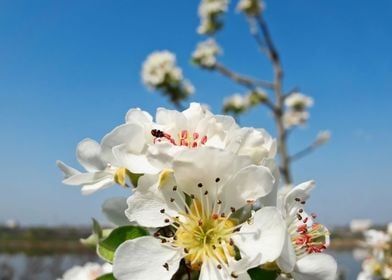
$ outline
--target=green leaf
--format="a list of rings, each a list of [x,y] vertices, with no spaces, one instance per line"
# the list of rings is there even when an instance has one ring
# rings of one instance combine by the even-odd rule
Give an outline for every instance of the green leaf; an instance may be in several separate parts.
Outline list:
[[[105,274],[95,279],[96,280],[116,280],[113,274],[114,273],[108,273],[110,274]]]
[[[134,187],[137,187],[139,178],[144,174],[141,174],[133,173],[128,170],[127,171],[127,175],[129,178],[131,182]]]
[[[124,226],[115,229],[110,233],[108,237],[100,242],[97,247],[97,254],[103,259],[108,262],[112,263],[113,261],[114,254],[119,245],[128,240],[134,239],[140,237],[145,236],[149,234],[146,230],[140,227],[132,226]]]
[[[98,234],[92,233],[91,235],[86,238],[81,238],[80,241],[83,245],[89,248],[94,249],[95,249],[100,240],[97,235]],[[101,239],[103,239],[107,238],[113,229],[102,229],[102,235]]]
[[[92,218],[93,224],[93,233],[97,235],[98,239],[101,239],[102,237],[102,229],[99,223],[96,219]]]
[[[264,270],[260,268],[255,268],[248,270],[248,274],[249,274],[252,280],[274,280],[276,279],[278,275],[277,271],[268,270]]]

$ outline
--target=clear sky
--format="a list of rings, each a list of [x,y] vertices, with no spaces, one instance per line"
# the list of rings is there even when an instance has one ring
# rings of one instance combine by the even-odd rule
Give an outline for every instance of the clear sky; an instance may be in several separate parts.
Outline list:
[[[92,216],[101,218],[100,205],[106,197],[126,195],[125,191],[115,187],[87,197],[81,196],[78,188],[61,185],[61,175],[54,163],[58,158],[77,167],[74,154],[77,143],[86,136],[98,140],[116,125],[121,123],[127,110],[132,107],[140,107],[152,113],[160,106],[171,106],[160,95],[146,91],[140,81],[140,65],[151,51],[166,49],[175,52],[186,77],[192,81],[197,90],[192,100],[210,104],[215,113],[220,111],[222,97],[242,89],[216,74],[208,73],[190,66],[190,55],[196,43],[202,39],[195,31],[198,24],[197,9],[198,1],[172,0],[168,1],[84,0],[51,1],[1,0],[0,5],[0,144],[1,150],[0,173],[0,222],[12,218],[26,224],[87,224]],[[392,160],[392,109],[392,2],[388,0],[367,1],[363,0],[269,0],[265,14],[282,57],[286,75],[285,89],[299,86],[303,92],[314,97],[315,105],[311,112],[312,117],[308,127],[292,134],[290,150],[296,151],[310,142],[320,129],[331,129],[334,138],[328,145],[294,165],[295,182],[314,178],[318,183],[308,207],[319,214],[320,220],[329,224],[344,224],[353,218],[370,218],[378,222],[392,221]],[[271,77],[270,65],[257,50],[243,17],[232,10],[226,18],[226,28],[216,37],[226,52],[221,61],[240,72],[264,78]],[[275,134],[271,121],[266,111],[260,109],[248,113],[242,120],[242,125],[264,127]]]

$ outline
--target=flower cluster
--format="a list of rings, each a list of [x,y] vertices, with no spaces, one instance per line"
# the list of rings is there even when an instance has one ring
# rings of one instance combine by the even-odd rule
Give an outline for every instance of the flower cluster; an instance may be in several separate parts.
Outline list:
[[[216,56],[220,54],[222,52],[220,47],[218,45],[215,40],[211,39],[209,39],[205,41],[198,44],[196,49],[193,53],[192,56],[192,60],[195,64],[205,68],[211,68],[215,66],[216,62]]]
[[[358,276],[357,280],[386,280],[392,278],[392,224],[389,224],[387,232],[372,229],[364,232],[365,240],[364,247],[368,249],[368,256],[366,256],[362,264],[362,272]]]
[[[316,222],[315,215],[306,213],[304,206],[314,186],[312,181],[278,191],[279,170],[275,165],[276,142],[264,129],[240,128],[231,117],[213,114],[199,104],[193,102],[189,108],[181,112],[159,108],[155,118],[140,109],[132,109],[126,114],[125,123],[115,128],[98,143],[89,139],[84,140],[77,146],[77,158],[87,171],[81,172],[60,162],[59,166],[65,174],[64,184],[82,185],[82,192],[87,194],[115,183],[125,186],[134,185],[133,194],[126,199],[111,199],[104,204],[104,212],[113,223],[120,226],[109,233],[108,240],[98,242],[97,253],[107,261],[113,263],[113,274],[116,279],[137,279],[168,280],[184,270],[199,279],[250,279],[248,269],[271,270],[285,278],[333,280],[336,273],[336,264],[333,258],[322,253],[329,244],[329,233],[326,227]],[[106,245],[114,235],[117,246],[110,256],[107,252],[109,246],[99,247],[102,242]],[[129,236],[118,246],[118,236]],[[119,234],[123,229],[132,231]]]
[[[231,113],[235,115],[237,115],[245,112],[252,107],[265,102],[267,99],[267,94],[263,91],[256,89],[258,90],[251,91],[249,92],[245,95],[238,94],[238,93],[231,96],[225,99],[223,103],[223,111],[226,113]]]
[[[152,89],[156,89],[161,90],[170,97],[173,102],[177,104],[188,96],[193,93],[194,89],[190,82],[184,79],[181,69],[176,64],[176,58],[174,54],[168,51],[157,51],[149,55],[143,64],[142,71],[142,79],[145,85]]]
[[[242,12],[246,14],[248,16],[255,16],[259,14],[264,8],[264,4],[262,1],[258,0],[241,0],[238,2],[237,9],[237,10]]]
[[[283,119],[286,129],[291,127],[305,124],[309,118],[309,114],[307,110],[308,109],[313,106],[313,99],[300,93],[295,92],[289,95],[285,100],[285,106],[288,108],[283,117]]]
[[[198,13],[200,17],[201,21],[200,25],[198,28],[198,32],[201,34],[213,34],[222,28],[223,24],[220,17],[226,12],[228,7],[229,1],[227,0],[201,0],[199,7]]]

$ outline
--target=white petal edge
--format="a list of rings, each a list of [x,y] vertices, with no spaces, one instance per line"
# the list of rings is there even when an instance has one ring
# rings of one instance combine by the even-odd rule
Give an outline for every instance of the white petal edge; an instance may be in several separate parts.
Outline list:
[[[102,152],[101,145],[94,140],[87,138],[81,141],[77,146],[76,151],[76,156],[79,162],[86,170],[90,172],[99,171],[105,169],[106,165],[102,159]]]
[[[260,265],[269,262],[275,261],[281,254],[285,240],[285,237],[287,233],[286,224],[278,210],[274,207],[265,207],[255,212],[251,223],[244,223],[239,233],[234,235],[233,239],[236,245],[239,249],[244,259],[246,259],[254,266]]]
[[[175,272],[178,270],[180,260],[182,256],[180,251],[161,244],[160,240],[150,236],[146,236],[131,240],[125,242],[119,246],[115,253],[113,267],[113,273],[116,279],[121,280],[147,280],[170,280]],[[166,262],[168,266],[168,269],[164,267]]]
[[[57,159],[56,164],[58,167],[62,172],[64,176],[64,179],[66,179],[74,175],[80,174],[81,172],[67,165],[63,162]]]
[[[284,272],[288,273],[292,272],[295,266],[296,262],[296,255],[293,247],[291,243],[291,239],[289,234],[287,233],[286,235],[285,242],[283,247],[281,256],[277,259],[277,263],[280,269]]]
[[[320,253],[314,253],[316,254],[311,254],[305,257],[298,260],[295,268],[293,274],[295,280],[315,280],[313,279],[322,280],[335,280],[337,272],[337,264],[335,260],[332,256],[326,254]]]

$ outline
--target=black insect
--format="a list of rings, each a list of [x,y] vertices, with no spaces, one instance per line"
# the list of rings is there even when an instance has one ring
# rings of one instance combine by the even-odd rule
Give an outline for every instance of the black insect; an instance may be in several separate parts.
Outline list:
[[[165,135],[163,131],[157,129],[153,129],[152,131],[151,129],[151,133],[154,137],[159,138],[165,137]]]

